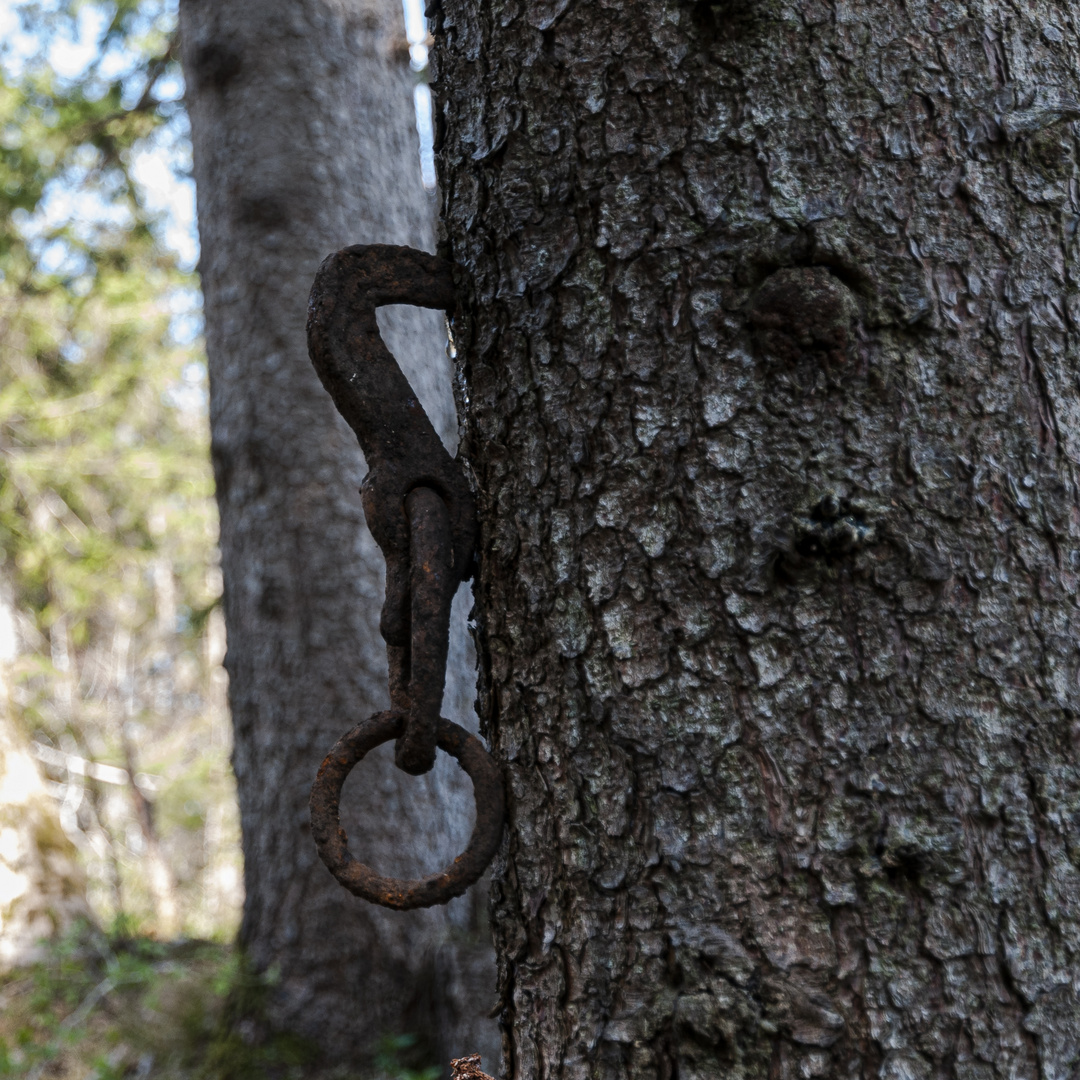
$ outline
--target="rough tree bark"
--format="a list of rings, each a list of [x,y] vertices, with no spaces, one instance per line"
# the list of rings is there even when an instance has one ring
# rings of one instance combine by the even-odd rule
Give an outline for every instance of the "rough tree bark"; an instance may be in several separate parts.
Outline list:
[[[493,893],[508,1078],[1068,1077],[1080,1064],[1077,570],[1080,565],[1077,119],[1080,115],[1080,2],[992,0],[591,0],[441,0],[434,51],[445,252],[471,271],[474,295],[456,333],[469,395],[464,449],[476,474],[484,535],[477,591],[484,693],[481,719],[507,765],[511,819],[508,850]]]
[[[475,986],[476,964],[456,953],[448,959],[454,983],[464,980],[477,1001],[441,1001],[433,972],[440,945],[453,930],[467,931],[472,917],[467,897],[448,909],[402,915],[372,908],[344,892],[317,860],[308,825],[307,795],[319,761],[342,732],[388,703],[385,650],[378,632],[383,560],[364,526],[357,488],[365,470],[355,438],[336,414],[308,361],[304,329],[307,297],[316,268],[325,255],[349,243],[381,241],[431,248],[434,211],[421,185],[401,10],[398,0],[272,0],[255,4],[184,0],[180,6],[182,46],[194,146],[211,391],[212,446],[220,512],[231,703],[244,845],[246,898],[241,939],[256,968],[281,972],[270,1010],[271,1023],[314,1038],[332,1058],[364,1054],[387,1031],[430,1032],[434,1014],[457,1015],[459,1041],[444,1040],[442,1054],[465,1052],[483,1035],[480,1017],[492,1004]],[[385,872],[415,876],[451,859],[468,834],[468,791],[447,763],[422,781],[404,776],[382,752],[359,771],[344,819],[357,854]],[[384,322],[386,335],[443,438],[457,438],[442,320],[433,313],[390,309]],[[468,724],[476,674],[466,671],[461,632],[448,683],[446,713]]]

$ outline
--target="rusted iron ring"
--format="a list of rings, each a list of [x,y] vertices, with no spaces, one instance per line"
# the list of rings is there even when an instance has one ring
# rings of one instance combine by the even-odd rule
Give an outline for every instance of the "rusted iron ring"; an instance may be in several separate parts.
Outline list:
[[[407,880],[381,876],[354,858],[347,848],[348,838],[340,823],[340,797],[345,778],[367,753],[379,745],[398,738],[404,730],[407,714],[396,709],[378,713],[343,736],[322,762],[310,794],[311,829],[321,859],[340,884],[354,894],[373,903],[403,911],[445,903],[464,892],[479,879],[499,847],[504,813],[504,793],[500,769],[479,740],[455,723],[439,717],[437,732],[437,746],[454,757],[473,782],[477,818],[468,846],[449,869],[421,879]]]

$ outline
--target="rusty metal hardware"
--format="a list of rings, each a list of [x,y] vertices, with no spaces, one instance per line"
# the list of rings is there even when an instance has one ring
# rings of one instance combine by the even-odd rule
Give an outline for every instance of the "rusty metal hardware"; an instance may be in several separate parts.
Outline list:
[[[441,904],[465,892],[483,873],[498,847],[503,823],[503,787],[499,768],[477,738],[456,724],[440,717],[437,729],[437,746],[456,758],[473,782],[477,818],[468,846],[448,869],[421,879],[403,880],[379,875],[353,857],[347,847],[347,836],[339,823],[339,798],[347,774],[371,749],[401,735],[405,722],[405,713],[393,709],[375,715],[343,736],[323,761],[312,790],[311,803],[312,831],[322,860],[341,885],[354,894],[379,905],[404,910]]]
[[[374,310],[384,304],[407,304],[453,311],[455,296],[452,265],[434,256],[405,247],[364,245],[346,248],[327,258],[317,272],[309,303],[307,331],[310,358],[322,382],[357,437],[370,467],[360,492],[368,524],[387,561],[386,592],[380,627],[389,654],[391,710],[370,718],[341,738],[323,762],[311,793],[312,828],[321,859],[344,887],[372,902],[403,909],[443,903],[465,891],[482,874],[498,846],[503,822],[503,787],[498,767],[476,738],[439,716],[445,681],[450,610],[458,584],[471,576],[477,530],[474,501],[460,464],[447,453],[410,386],[379,334]],[[471,842],[449,871],[412,882],[381,877],[352,858],[339,822],[339,797],[345,777],[370,749],[394,737],[396,765],[415,776],[432,768],[438,747],[455,756],[473,781],[477,815]]]

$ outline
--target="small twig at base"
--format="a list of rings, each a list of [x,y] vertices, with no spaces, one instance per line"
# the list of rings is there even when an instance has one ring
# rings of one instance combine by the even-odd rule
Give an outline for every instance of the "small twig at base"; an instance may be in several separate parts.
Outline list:
[[[70,1030],[77,1027],[83,1023],[95,1006],[115,988],[115,983],[111,977],[107,977],[94,987],[75,1011],[68,1016],[61,1024],[61,1029]]]
[[[480,1067],[481,1063],[481,1054],[475,1053],[451,1061],[451,1080],[495,1080],[483,1072]]]

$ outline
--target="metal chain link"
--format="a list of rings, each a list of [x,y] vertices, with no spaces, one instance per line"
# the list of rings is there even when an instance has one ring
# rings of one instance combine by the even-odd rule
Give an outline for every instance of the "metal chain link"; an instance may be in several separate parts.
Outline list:
[[[471,577],[477,532],[475,504],[461,465],[447,453],[412,389],[380,336],[374,310],[385,304],[406,304],[452,311],[456,304],[452,264],[412,248],[361,244],[335,253],[320,266],[310,296],[307,327],[309,354],[320,379],[357,437],[370,468],[360,489],[367,522],[387,561],[386,592],[380,627],[389,654],[391,710],[373,716],[342,737],[322,763],[310,797],[312,830],[321,859],[345,888],[377,904],[402,909],[446,903],[478,880],[499,846],[505,812],[501,771],[478,739],[439,715],[445,682],[451,604],[459,583]],[[395,738],[395,762],[415,776],[431,770],[439,747],[456,758],[473,781],[477,815],[469,846],[447,871],[411,882],[381,876],[351,857],[339,818],[340,791],[347,775],[369,750]]]

